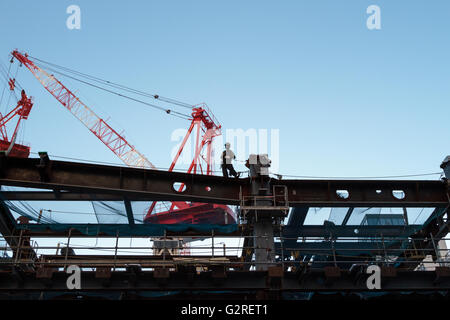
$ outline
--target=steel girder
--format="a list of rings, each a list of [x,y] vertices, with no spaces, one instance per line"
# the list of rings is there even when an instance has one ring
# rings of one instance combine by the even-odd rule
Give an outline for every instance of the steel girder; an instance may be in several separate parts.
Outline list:
[[[81,271],[81,290],[67,290],[67,273],[59,271],[43,273],[38,277],[35,273],[27,272],[21,273],[19,277],[12,277],[10,272],[0,272],[0,292],[30,292],[43,291],[74,292],[131,291],[211,290],[269,290],[311,292],[330,291],[365,292],[418,291],[428,291],[433,292],[450,290],[450,280],[448,276],[442,277],[442,271],[404,271],[398,270],[395,274],[383,276],[382,271],[380,290],[369,290],[366,284],[367,274],[353,274],[347,271],[342,271],[338,274],[330,276],[323,270],[311,270],[301,274],[293,272],[286,272],[272,276],[268,272],[248,271],[232,271],[224,273],[218,277],[222,273],[204,272],[199,274],[182,272],[170,272],[162,273],[150,271],[141,271],[131,270],[127,271],[113,271],[107,278],[98,276],[95,271]]]
[[[97,200],[122,200],[125,196],[131,201],[191,201],[238,205],[242,196],[250,196],[250,183],[248,179],[227,179],[221,177],[113,166],[48,160],[44,165],[40,159],[7,158],[3,157],[0,161],[0,185],[54,190],[54,193],[7,193],[3,195],[11,200],[92,200],[88,197],[93,197]],[[447,181],[362,180],[283,180],[271,179],[271,185],[287,186],[289,206],[327,207],[445,207],[449,202],[449,185]],[[172,186],[176,182],[185,182],[186,190],[180,193]],[[394,191],[403,191],[403,197],[395,198]],[[348,192],[347,198],[340,195],[339,191]]]

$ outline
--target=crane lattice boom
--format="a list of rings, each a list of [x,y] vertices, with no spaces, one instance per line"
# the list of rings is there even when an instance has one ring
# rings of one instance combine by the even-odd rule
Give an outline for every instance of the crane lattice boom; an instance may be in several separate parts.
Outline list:
[[[122,136],[94,112],[57,79],[36,65],[28,58],[27,54],[22,54],[16,50],[11,53],[17,60],[27,67],[45,88],[49,92],[97,137],[115,154],[128,166],[148,168],[156,168],[152,163]]]
[[[11,53],[18,61],[27,67],[44,87],[49,92],[127,165],[130,166],[156,169],[154,165],[131,145],[104,120],[98,116],[73,93],[56,78],[35,64],[27,55],[16,50]],[[213,175],[213,164],[212,153],[213,139],[221,134],[221,126],[205,103],[192,106],[191,118],[187,116],[191,123],[190,127],[168,171],[173,170],[191,134],[195,135],[195,154],[187,172],[196,174],[200,173],[209,175]],[[212,223],[222,223],[230,218],[233,222],[237,220],[232,209],[224,205],[206,205],[202,203],[191,203],[182,201],[172,202],[166,211],[154,212],[158,201],[153,201],[144,219],[144,223],[160,223],[159,221],[171,222],[176,221],[189,221],[193,224],[206,219]],[[178,186],[173,186],[176,191],[181,192],[185,186],[185,181]],[[155,107],[147,103],[128,97],[133,100]],[[160,96],[153,95],[156,100]],[[170,114],[171,110],[163,110]],[[177,215],[172,216],[173,212]]]

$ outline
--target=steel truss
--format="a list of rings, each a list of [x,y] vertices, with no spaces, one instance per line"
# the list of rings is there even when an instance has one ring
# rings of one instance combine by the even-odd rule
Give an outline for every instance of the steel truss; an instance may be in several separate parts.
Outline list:
[[[220,177],[103,165],[54,161],[43,155],[40,159],[0,158],[0,185],[40,189],[39,191],[11,191],[1,192],[0,230],[12,253],[12,258],[0,261],[0,291],[28,292],[35,291],[66,291],[67,274],[63,270],[69,265],[77,263],[82,267],[83,291],[204,290],[220,289],[235,290],[322,291],[338,290],[367,292],[365,269],[372,263],[382,267],[382,291],[426,290],[431,291],[448,290],[450,286],[450,269],[441,260],[436,243],[448,233],[449,185],[447,181],[406,181],[272,180],[271,184],[283,194],[274,194],[274,199],[281,198],[295,208],[287,224],[274,231],[274,236],[280,239],[275,244],[275,260],[268,263],[267,271],[254,271],[252,225],[210,226],[209,232],[194,225],[186,226],[135,224],[130,201],[192,201],[238,205],[244,197],[251,196],[251,185],[248,179],[226,179]],[[114,256],[71,255],[67,252],[58,255],[36,254],[31,239],[67,237],[69,242],[72,237],[153,237],[206,237],[213,240],[212,256],[193,256],[188,260],[175,256],[125,257],[118,254],[117,241]],[[62,224],[55,225],[15,222],[4,201],[64,201],[117,200],[124,201],[130,223],[114,225]],[[345,244],[343,237],[355,237],[355,227],[346,223],[353,207],[370,207],[434,207],[435,211],[424,226],[411,225],[397,226],[358,226],[357,241]],[[309,206],[349,207],[343,225],[304,225]],[[218,254],[221,249],[214,245],[214,237],[244,237],[243,247],[225,249],[242,251],[241,255]],[[427,254],[437,266],[432,271],[414,271]],[[369,255],[350,258],[341,253],[347,251],[369,251]],[[173,186],[175,182],[185,183],[187,189],[182,192]],[[298,242],[309,237],[319,237],[322,242]],[[313,255],[321,256],[311,264],[303,258]],[[395,254],[397,258],[395,269],[388,257]],[[400,190],[405,194],[402,198],[396,198],[393,192]],[[339,195],[344,189],[349,195],[344,198]],[[359,241],[370,238],[370,244]]]

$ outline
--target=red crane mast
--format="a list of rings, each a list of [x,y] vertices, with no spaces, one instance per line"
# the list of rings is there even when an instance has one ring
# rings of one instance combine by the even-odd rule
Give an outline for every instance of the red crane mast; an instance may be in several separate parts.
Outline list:
[[[17,157],[28,157],[30,152],[30,148],[31,147],[15,143],[21,121],[27,119],[33,105],[32,98],[27,96],[23,89],[21,92],[21,99],[17,103],[16,107],[3,117],[0,113],[0,132],[1,136],[0,145],[0,150],[6,151],[6,155]],[[15,128],[10,140],[8,136],[6,125],[12,121],[18,115],[18,119]],[[11,78],[9,83],[11,90],[15,90],[14,82]]]

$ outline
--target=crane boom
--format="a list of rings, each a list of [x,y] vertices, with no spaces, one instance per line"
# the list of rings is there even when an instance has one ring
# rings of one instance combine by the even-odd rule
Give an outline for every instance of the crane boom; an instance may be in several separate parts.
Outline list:
[[[51,74],[35,64],[26,53],[22,54],[17,49],[11,53],[20,63],[26,66],[43,86],[50,93],[128,166],[157,169],[144,155],[139,152],[122,136],[116,131],[104,120],[98,116],[73,93]],[[187,172],[197,174],[197,169],[202,174],[213,175],[212,143],[214,138],[221,134],[221,126],[205,103],[201,104],[192,106],[191,121],[191,125],[168,171],[173,170],[190,136],[195,133],[195,154]],[[206,206],[201,203],[191,203],[180,201],[172,202],[168,211],[154,212],[157,202],[153,201],[144,219],[144,223],[160,223],[159,221],[189,221],[193,223],[207,219],[215,223],[223,223],[223,221],[236,221],[235,214],[231,208],[221,205]],[[180,186],[173,185],[180,193],[186,185],[183,181]],[[171,110],[164,110],[169,114]],[[172,213],[176,213],[174,219]],[[206,155],[203,154],[206,148]],[[156,100],[159,96],[154,96]]]
[[[37,79],[45,88],[52,95],[82,123],[116,155],[128,166],[147,168],[156,168],[153,164],[121,135],[108,124],[105,120],[101,118],[94,112],[56,78],[37,66],[29,59],[27,54],[23,54],[16,50],[11,53],[17,60],[28,68]]]

